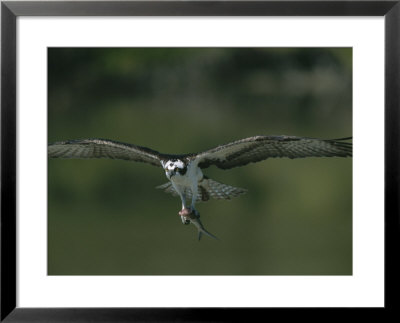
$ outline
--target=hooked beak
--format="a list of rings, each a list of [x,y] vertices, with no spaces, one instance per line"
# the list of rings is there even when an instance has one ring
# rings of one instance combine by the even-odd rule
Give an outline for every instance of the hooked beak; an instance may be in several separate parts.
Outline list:
[[[166,171],[166,175],[168,179],[170,179],[176,174],[174,172],[169,170],[164,170]]]

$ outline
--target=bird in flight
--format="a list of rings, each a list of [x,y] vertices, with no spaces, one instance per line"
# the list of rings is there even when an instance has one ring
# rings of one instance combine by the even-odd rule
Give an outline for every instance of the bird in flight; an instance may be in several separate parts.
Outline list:
[[[230,199],[243,194],[248,190],[220,183],[211,179],[204,175],[202,170],[213,165],[221,169],[229,169],[272,158],[280,158],[285,157],[289,158],[322,157],[352,157],[352,143],[346,141],[352,137],[326,140],[322,139],[280,135],[282,136],[255,136],[227,143],[202,152],[183,154],[164,154],[146,147],[104,139],[93,139],[71,140],[52,143],[48,145],[48,155],[52,158],[109,158],[148,163],[154,166],[162,167],[168,180],[166,184],[156,187],[181,198],[182,208],[178,214],[184,224],[194,224],[198,230],[198,240],[203,234],[216,239],[218,238],[206,230],[200,220],[200,215],[195,206],[196,202],[207,201],[211,198],[218,199]]]

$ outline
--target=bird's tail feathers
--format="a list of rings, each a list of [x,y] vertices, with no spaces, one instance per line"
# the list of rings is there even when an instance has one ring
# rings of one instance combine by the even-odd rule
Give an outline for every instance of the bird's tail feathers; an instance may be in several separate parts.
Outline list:
[[[167,183],[157,186],[156,189],[160,189],[167,193],[172,194],[174,196],[179,196],[179,195],[173,187],[171,183],[172,182],[167,182]]]
[[[247,191],[246,189],[235,187],[229,185],[223,184],[208,178],[205,176],[198,184],[197,202],[203,201],[207,201],[211,198],[216,199],[224,199],[228,200],[246,193]],[[173,187],[170,181],[166,183],[155,188],[164,190],[164,192],[169,193],[175,196],[179,196]],[[185,191],[186,198],[191,199],[193,195],[189,187]]]

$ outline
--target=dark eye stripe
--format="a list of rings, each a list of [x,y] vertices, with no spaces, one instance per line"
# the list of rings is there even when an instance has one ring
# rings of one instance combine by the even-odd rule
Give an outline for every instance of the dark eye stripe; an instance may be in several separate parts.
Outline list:
[[[179,173],[182,175],[186,174],[187,170],[187,169],[186,165],[184,168],[180,169],[179,168]]]

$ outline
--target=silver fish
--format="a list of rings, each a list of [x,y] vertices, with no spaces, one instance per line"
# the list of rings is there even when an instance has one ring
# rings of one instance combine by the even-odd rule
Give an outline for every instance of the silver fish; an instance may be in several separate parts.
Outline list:
[[[206,230],[200,220],[200,215],[199,213],[187,208],[183,208],[179,213],[180,216],[186,219],[186,221],[190,221],[190,223],[194,224],[198,230],[198,240],[200,241],[202,234],[208,235],[208,236],[217,240],[219,240],[218,238]]]

